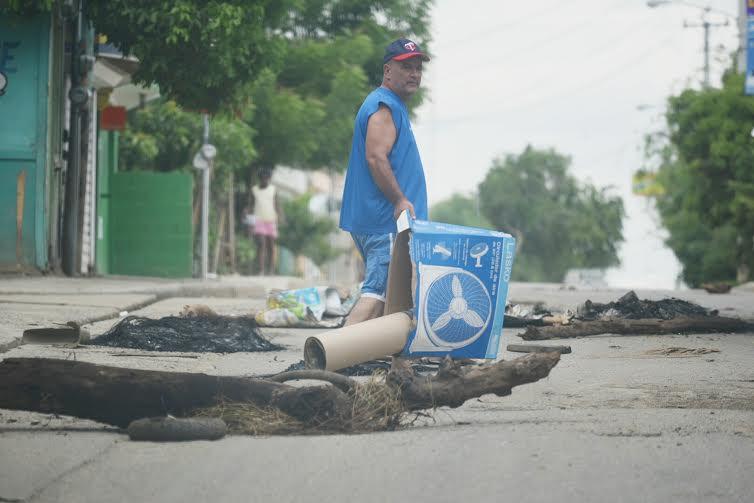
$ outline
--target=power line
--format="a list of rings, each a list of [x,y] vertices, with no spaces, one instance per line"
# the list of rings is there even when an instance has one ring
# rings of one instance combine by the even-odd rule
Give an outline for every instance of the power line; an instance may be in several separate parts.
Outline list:
[[[453,45],[457,47],[456,44],[465,43],[472,41],[481,39],[498,32],[502,29],[519,27],[524,22],[530,19],[538,17],[545,13],[553,13],[563,9],[569,5],[567,2],[560,1],[556,7],[546,7],[531,14],[526,15],[514,20],[499,24],[485,30],[466,37],[459,37],[453,40],[446,42],[439,46],[440,47],[447,45]]]
[[[646,56],[660,48],[662,48],[673,38],[672,34],[658,43],[648,48],[629,60],[620,62],[619,66],[610,68],[585,82],[581,82],[571,86],[563,92],[558,92],[549,96],[534,101],[529,103],[520,103],[511,107],[506,107],[496,110],[487,110],[482,114],[473,114],[454,118],[446,120],[440,120],[436,122],[454,123],[476,121],[480,119],[487,120],[499,120],[499,118],[490,116],[492,113],[497,114],[527,108],[532,108],[561,97],[567,96],[574,91],[580,92],[611,81],[615,78],[620,75],[617,71],[620,67],[629,66],[645,58]]]
[[[530,41],[527,45],[513,47],[509,51],[496,54],[497,59],[500,60],[514,55],[529,54],[549,45],[550,46],[556,43],[562,43],[564,39],[584,34],[579,30],[583,27],[594,23],[594,19],[590,17],[584,21],[575,25],[569,25],[560,31],[535,40],[532,44]],[[646,25],[646,23],[638,23],[632,25],[616,38],[620,40],[628,40],[627,35],[634,33],[637,25]],[[468,68],[464,68],[465,73],[472,72],[480,68],[491,66],[489,62],[485,62]],[[613,7],[609,7],[594,15],[598,17],[609,11],[617,11]],[[613,45],[606,43],[602,45],[609,51],[613,51]],[[657,22],[658,27],[661,22]],[[622,9],[621,12],[628,9]],[[439,55],[440,59],[443,56]]]

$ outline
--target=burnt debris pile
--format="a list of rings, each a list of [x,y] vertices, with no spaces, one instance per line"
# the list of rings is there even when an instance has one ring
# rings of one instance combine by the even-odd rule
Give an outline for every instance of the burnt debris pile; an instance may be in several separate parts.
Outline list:
[[[754,332],[754,323],[744,319],[720,316],[717,310],[709,310],[696,304],[675,298],[667,298],[656,301],[639,299],[634,292],[630,291],[616,301],[604,304],[588,301],[579,308],[575,316],[569,316],[567,320],[546,326],[530,326],[519,336],[525,340],[543,340],[561,338],[572,338],[606,334],[619,335],[648,335],[709,333],[741,333]]]
[[[149,351],[190,352],[206,352],[225,353],[275,351],[284,349],[280,346],[272,343],[261,334],[254,319],[245,317],[206,315],[204,316],[182,317],[170,316],[158,319],[134,316],[124,318],[105,333],[91,340],[90,345],[136,349]]]
[[[715,316],[719,313],[714,310],[708,310],[696,304],[676,298],[667,298],[656,301],[639,299],[634,291],[630,291],[616,301],[607,303],[598,303],[587,300],[584,305],[579,308],[577,318],[586,321],[613,319],[657,319],[668,320],[680,317],[702,317]]]

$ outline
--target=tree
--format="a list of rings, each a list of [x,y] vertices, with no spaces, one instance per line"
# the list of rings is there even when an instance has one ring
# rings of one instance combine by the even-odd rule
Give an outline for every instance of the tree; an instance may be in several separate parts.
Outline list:
[[[411,36],[428,43],[429,9],[432,0],[379,0],[370,2],[350,0],[311,0],[299,4],[290,11],[290,16],[284,30],[287,35],[285,53],[279,66],[266,72],[253,84],[251,94],[255,110],[244,118],[259,134],[257,143],[260,155],[255,164],[256,169],[282,164],[308,169],[327,167],[339,171],[345,170],[353,131],[353,120],[360,104],[369,91],[380,84],[382,77],[382,56],[384,48],[390,41],[400,36]],[[423,97],[421,93],[408,105],[413,108],[419,105]]]
[[[480,208],[478,202],[478,198],[467,197],[460,194],[454,194],[449,198],[433,205],[430,211],[430,218],[434,221],[467,226],[491,229],[493,228],[492,224],[480,213]]]
[[[665,192],[655,197],[663,225],[669,230],[667,243],[683,265],[682,278],[693,287],[708,281],[747,281],[754,266],[754,170],[754,146],[750,134],[754,118],[754,99],[743,95],[743,76],[733,69],[724,75],[722,89],[688,90],[669,98],[666,116],[667,133],[648,135],[645,151],[648,161],[653,164]]]
[[[338,256],[342,252],[332,247],[329,242],[329,236],[336,228],[334,221],[327,217],[320,217],[312,214],[309,210],[310,195],[307,194],[297,198],[285,201],[283,205],[283,210],[286,217],[286,225],[280,229],[279,244],[286,247],[295,255],[303,255],[309,257],[316,265],[321,265]]]
[[[121,134],[119,144],[119,162],[123,168],[133,170],[138,169],[158,171],[170,171],[180,169],[188,169],[191,165],[192,156],[201,143],[202,125],[200,115],[186,112],[173,101],[162,100],[151,103],[143,108],[131,111],[128,118],[128,128]]]
[[[169,2],[156,2],[149,0],[90,0],[85,3],[88,16],[98,32],[107,34],[109,40],[126,53],[133,55],[141,61],[133,81],[145,84],[158,83],[161,94],[189,109],[215,112],[236,99],[244,84],[256,77],[262,69],[278,64],[284,49],[283,37],[279,30],[293,2],[282,0],[179,0]]]
[[[514,234],[520,243],[512,278],[519,280],[560,282],[569,268],[605,268],[619,263],[617,246],[622,240],[622,218],[624,214],[622,200],[590,185],[580,184],[567,172],[571,160],[553,150],[538,150],[529,146],[519,155],[508,155],[503,159],[497,159],[479,187],[479,196],[482,213],[496,228]]]
[[[278,65],[285,47],[283,28],[290,18],[290,10],[300,3],[296,0],[176,0],[169,2],[158,2],[151,0],[88,0],[82,3],[85,15],[99,33],[106,34],[109,41],[121,49],[123,53],[132,55],[139,59],[140,64],[132,79],[137,83],[146,84],[158,83],[161,94],[192,110],[215,112],[232,104],[239,98],[238,94],[263,68]],[[0,8],[0,13],[8,12],[28,15],[53,9],[58,2],[51,0],[9,0],[8,5]]]
[[[203,125],[199,114],[185,111],[173,101],[161,100],[131,112],[129,118],[129,126],[120,138],[120,161],[124,169],[141,169],[157,171],[186,170],[193,172],[192,159],[201,146]],[[226,186],[229,173],[243,171],[256,156],[256,152],[253,142],[254,132],[246,123],[226,114],[221,114],[212,118],[210,131],[211,141],[218,149],[213,171],[213,186],[221,190]]]
[[[254,163],[256,167],[270,169],[279,164],[294,166],[301,166],[317,148],[317,131],[325,115],[323,103],[315,99],[303,97],[293,91],[278,86],[273,71],[265,70],[253,84],[250,93],[254,108],[248,108],[244,119],[246,124],[254,126],[258,132],[256,140],[259,156]]]

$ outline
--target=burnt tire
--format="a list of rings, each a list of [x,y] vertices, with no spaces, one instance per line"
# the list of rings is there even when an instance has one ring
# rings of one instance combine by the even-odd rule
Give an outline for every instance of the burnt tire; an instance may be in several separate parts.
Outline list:
[[[224,437],[227,431],[227,424],[220,418],[198,418],[151,417],[135,420],[130,423],[127,430],[130,439],[137,441],[181,441],[204,440],[216,440]]]

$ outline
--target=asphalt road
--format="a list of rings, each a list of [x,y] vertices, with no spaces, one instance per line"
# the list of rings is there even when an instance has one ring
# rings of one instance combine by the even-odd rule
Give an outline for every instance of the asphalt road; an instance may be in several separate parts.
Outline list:
[[[0,501],[153,502],[218,501],[503,501],[754,501],[754,334],[730,335],[715,334],[691,336],[594,337],[566,341],[573,348],[545,380],[515,389],[510,397],[485,396],[454,409],[442,408],[403,431],[371,434],[298,437],[227,437],[221,441],[172,444],[130,442],[124,434],[91,422],[0,409]],[[65,349],[46,346],[19,346],[0,355],[67,358],[113,365],[227,375],[253,375],[279,371],[299,360],[306,330],[275,330],[268,333],[287,350],[273,354],[124,356],[112,348]],[[516,300],[542,300],[551,305],[572,306],[586,299],[613,300],[623,292],[562,290],[557,286],[515,287],[510,297]],[[732,315],[753,316],[754,292],[712,297],[702,292],[686,292],[683,296]],[[258,305],[260,299],[201,299],[222,313],[237,314]],[[157,302],[139,311],[151,316],[174,314],[195,298],[174,298]],[[662,350],[672,347],[709,350],[692,356],[667,356]],[[522,342],[515,330],[505,330],[503,344]],[[110,319],[89,326],[95,334],[113,324]],[[663,292],[639,293],[643,296],[663,297]],[[521,355],[503,352],[505,360]]]

